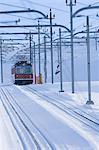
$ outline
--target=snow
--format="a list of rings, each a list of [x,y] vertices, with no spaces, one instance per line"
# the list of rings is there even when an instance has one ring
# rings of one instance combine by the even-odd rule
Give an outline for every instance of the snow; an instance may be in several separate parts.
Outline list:
[[[8,150],[12,149],[17,150],[17,149],[21,150],[23,149],[21,144],[20,141],[20,140],[17,135],[15,130],[12,125],[10,120],[3,106],[2,105],[1,100],[0,103],[0,149],[3,150]]]
[[[78,82],[80,83],[76,83],[76,93],[72,95],[70,89],[71,83],[64,83],[64,93],[60,93],[59,90],[59,83],[53,84],[55,85],[49,84],[36,85],[22,86],[16,86],[12,84],[5,85],[1,85],[1,89],[2,88],[8,93],[6,90],[8,90],[14,98],[14,99],[25,113],[30,117],[29,121],[28,119],[14,102],[11,99],[11,102],[16,109],[29,128],[33,133],[43,149],[48,149],[49,147],[38,131],[38,129],[49,142],[52,146],[52,147],[57,149],[60,150],[71,149],[69,150],[82,149],[87,149],[89,150],[98,149],[99,137],[99,133],[84,125],[79,121],[71,116],[65,113],[60,109],[49,103],[45,100],[50,100],[50,98],[44,99],[46,98],[40,97],[30,91],[28,91],[28,87],[29,88],[35,89],[39,93],[55,99],[64,103],[62,104],[70,104],[77,108],[88,113],[97,119],[99,119],[99,105],[98,98],[99,96],[97,92],[98,91],[97,87],[99,84],[98,82],[92,82],[93,88],[94,86],[92,95],[95,105],[91,106],[86,105],[87,95],[86,88],[87,90],[87,83],[85,82]],[[9,147],[9,149],[11,149],[14,145],[16,149],[22,149],[21,145],[17,141],[17,135],[15,134],[16,130],[11,126],[11,122],[7,120],[8,116],[3,107],[1,103],[0,115],[4,117],[0,117],[0,135],[2,140],[4,140],[0,142],[0,149],[2,149],[2,146],[5,145],[5,150]],[[26,143],[27,147],[31,149],[32,145],[30,141],[29,143],[27,138],[28,138],[27,134],[25,134],[21,126],[20,125],[14,117],[14,123],[16,122],[18,124],[17,130],[20,130],[20,134],[23,138]],[[31,125],[34,123],[37,129]],[[79,91],[78,84],[79,84],[81,91]],[[4,132],[8,129],[10,131],[8,132]],[[5,122],[7,122],[7,124],[5,127]],[[14,136],[14,140],[12,140],[13,138],[12,137]],[[0,93],[1,97],[2,99],[2,95]],[[12,139],[8,138],[11,137]],[[26,138],[27,140],[24,139]],[[7,125],[7,129],[6,128]]]
[[[60,84],[59,82],[60,78],[59,74],[54,75],[54,84],[51,84],[50,56],[50,52],[47,53],[47,71],[47,82],[40,85],[33,85],[17,86],[13,85],[12,81],[11,72],[11,66],[14,64],[9,61],[3,62],[3,84],[0,84],[0,150],[40,150],[49,150],[53,149],[58,150],[99,150],[99,68],[99,56],[98,51],[95,50],[95,45],[92,40],[90,45],[91,49],[91,92],[92,90],[91,97],[95,105],[87,105],[86,103],[88,99],[88,94],[87,71],[87,52],[85,44],[81,46],[74,44],[74,48],[75,82],[75,92],[73,95],[71,92],[71,58],[70,47],[62,48],[63,56],[62,55],[63,75],[63,88],[64,92],[60,93]],[[56,20],[60,25],[61,19],[64,25],[65,21],[66,14],[60,13],[57,12]],[[64,4],[63,7],[61,2],[46,1],[45,5],[52,5],[56,7],[56,2],[58,3],[57,5],[61,8],[69,10]],[[57,53],[56,49],[53,49],[54,53],[54,73],[57,69],[58,61]],[[41,69],[44,80],[44,56],[45,55],[41,54],[42,61],[41,62]],[[8,59],[14,55],[15,51],[10,53],[7,56]],[[45,11],[44,12],[48,12],[49,7],[45,9],[40,9]],[[66,26],[69,26],[68,22],[66,22]],[[76,111],[77,113],[74,113],[72,110]],[[82,116],[77,115],[78,112]],[[83,115],[85,118],[81,119]],[[89,120],[84,119],[87,117]],[[91,0],[91,3],[95,1]],[[1,74],[0,76],[0,82],[1,80]],[[90,122],[91,119],[94,122]],[[56,12],[54,9],[53,13]],[[16,0],[16,5],[18,2]],[[80,25],[82,23],[79,21]],[[97,124],[92,123],[96,122]],[[89,4],[89,0],[87,3]],[[59,16],[62,15],[62,17]]]

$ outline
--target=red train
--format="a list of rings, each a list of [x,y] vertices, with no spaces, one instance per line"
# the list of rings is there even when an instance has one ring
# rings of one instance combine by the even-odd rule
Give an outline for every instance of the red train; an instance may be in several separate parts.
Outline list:
[[[12,68],[12,75],[14,84],[21,85],[32,84],[33,82],[33,72],[32,65],[26,61],[20,61],[16,63]]]

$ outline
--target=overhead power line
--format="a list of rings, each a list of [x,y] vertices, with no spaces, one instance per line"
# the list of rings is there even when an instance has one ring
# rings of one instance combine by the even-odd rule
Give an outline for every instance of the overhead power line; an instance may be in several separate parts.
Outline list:
[[[84,6],[87,6],[87,4],[81,2],[78,2],[76,3]]]
[[[99,2],[94,2],[96,3],[91,4],[91,6],[99,4]]]
[[[49,6],[42,4],[30,1],[31,0],[23,0],[26,1],[29,3],[33,3],[32,4],[44,7],[49,8],[55,9],[55,10],[64,12],[69,13],[68,11],[61,9],[55,7]],[[0,2],[0,5],[2,5],[16,8],[21,8],[26,9],[26,7],[16,5],[4,3]]]
[[[56,10],[59,11],[67,13],[70,13],[68,11],[61,9],[55,7],[49,6],[35,2],[33,2],[30,0],[23,0],[25,1],[32,4],[40,6],[45,7],[50,9],[51,8]]]
[[[0,2],[0,5],[3,5],[11,7],[20,8],[26,9],[26,7],[24,7],[16,5],[11,4],[3,3]]]
[[[19,17],[25,19],[32,20],[36,20],[34,19],[29,17],[25,17],[20,15],[8,14],[6,15],[18,17],[19,19]]]

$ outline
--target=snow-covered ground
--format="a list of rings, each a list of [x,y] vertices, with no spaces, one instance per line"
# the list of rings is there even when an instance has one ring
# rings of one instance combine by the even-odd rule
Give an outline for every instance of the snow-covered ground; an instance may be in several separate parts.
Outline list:
[[[74,150],[79,150],[77,149],[86,150],[96,149],[98,150],[99,146],[99,103],[98,99],[99,95],[99,82],[92,82],[93,91],[92,94],[92,100],[94,101],[94,105],[90,106],[85,104],[88,99],[87,96],[87,82],[76,82],[75,86],[76,88],[76,93],[71,95],[71,83],[64,83],[64,93],[59,93],[60,87],[59,83],[53,84],[55,85],[49,84],[38,85],[16,86],[12,84],[4,85],[0,85],[0,100],[1,98],[0,107],[0,149],[9,150],[16,149],[14,150],[25,149],[31,149],[29,150],[36,149],[45,149],[67,150],[65,149]]]

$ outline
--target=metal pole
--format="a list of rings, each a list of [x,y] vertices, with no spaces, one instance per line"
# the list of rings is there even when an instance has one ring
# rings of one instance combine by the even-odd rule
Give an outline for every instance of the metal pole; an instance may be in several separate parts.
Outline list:
[[[47,81],[47,64],[46,59],[47,61],[46,50],[46,36],[44,36],[44,67],[45,79],[45,84]]]
[[[40,49],[40,33],[39,20],[38,23],[38,44],[39,56],[39,82],[42,82],[40,81],[41,71],[41,62]]]
[[[71,36],[71,71],[72,85],[72,93],[74,93],[74,56],[73,43],[73,16],[72,18],[73,10],[73,5],[72,0],[70,0],[70,22]]]
[[[50,8],[50,32],[51,42],[50,40],[51,44],[51,79],[52,85],[54,83],[53,72],[53,52],[52,39],[52,13]]]
[[[62,74],[62,51],[61,46],[62,48],[61,41],[61,29],[59,27],[59,35],[60,47],[59,46],[60,50],[60,53],[59,51],[60,55],[60,91],[58,92],[65,92],[63,91],[63,87]]]
[[[2,53],[2,39],[0,39],[0,48],[1,52],[0,50],[1,54],[1,83],[3,83],[3,66]]]
[[[58,61],[58,65],[59,63],[59,46],[57,41],[57,49]]]
[[[91,79],[90,66],[90,44],[89,31],[89,16],[86,17],[87,31],[87,62],[88,76],[88,102],[87,100],[86,104],[94,104],[94,103],[91,99]]]
[[[30,43],[30,63],[32,63],[32,58],[31,45],[31,31],[30,33],[29,41]]]
[[[95,40],[96,50],[96,52],[98,48],[97,45],[97,37],[95,37]]]
[[[35,50],[35,41],[34,44],[34,60],[33,58],[34,62],[34,82],[36,85],[36,63]]]

